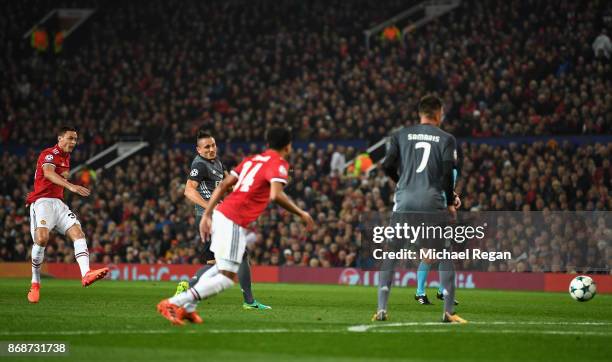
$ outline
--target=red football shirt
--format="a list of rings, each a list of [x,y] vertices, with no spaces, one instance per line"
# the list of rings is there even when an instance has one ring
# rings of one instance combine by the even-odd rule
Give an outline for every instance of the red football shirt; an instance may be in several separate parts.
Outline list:
[[[233,190],[216,209],[235,223],[246,228],[252,221],[256,220],[265,209],[269,202],[270,188],[271,182],[278,182],[287,184],[289,164],[275,151],[270,149],[260,154],[248,157],[241,162],[236,168],[231,171],[231,174],[239,178]]]
[[[41,152],[38,158],[34,180],[34,188],[33,192],[29,193],[26,200],[27,205],[32,204],[37,200],[41,198],[54,198],[63,199],[63,187],[55,184],[45,178],[42,167],[46,164],[51,164],[55,166],[55,172],[61,176],[65,172],[69,171],[70,167],[70,154],[61,150],[57,144],[54,147],[48,148]]]

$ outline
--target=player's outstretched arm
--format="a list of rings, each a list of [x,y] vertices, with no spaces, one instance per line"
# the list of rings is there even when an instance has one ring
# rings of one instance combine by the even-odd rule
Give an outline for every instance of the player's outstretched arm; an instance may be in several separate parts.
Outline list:
[[[55,184],[63,187],[74,193],[78,194],[82,196],[86,197],[90,195],[90,190],[84,187],[70,183],[66,179],[59,175],[55,171],[55,166],[50,164],[46,164],[42,166],[44,177],[50,181]]]
[[[311,216],[306,212],[300,208],[285,194],[283,190],[284,184],[279,182],[271,182],[270,196],[270,200],[276,203],[288,211],[300,217],[306,226],[307,230],[310,231],[314,228],[314,222]]]
[[[198,185],[199,185],[197,181],[192,180],[188,180],[186,183],[184,193],[185,197],[192,202],[200,206],[205,209],[209,208],[208,207],[208,203],[200,194],[197,190]]]
[[[215,189],[209,201],[199,225],[201,237],[203,242],[209,239],[212,223],[212,213],[214,209],[223,196],[238,182],[238,178],[231,174],[223,179],[219,186],[215,188]]]

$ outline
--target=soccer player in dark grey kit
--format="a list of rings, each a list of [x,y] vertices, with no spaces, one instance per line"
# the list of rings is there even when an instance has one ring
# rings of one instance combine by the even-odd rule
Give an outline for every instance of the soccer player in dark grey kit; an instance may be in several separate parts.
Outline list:
[[[390,136],[389,147],[383,165],[384,172],[396,182],[396,187],[392,220],[409,220],[413,223],[430,220],[445,221],[456,218],[456,210],[454,204],[453,167],[456,161],[456,140],[452,135],[443,131],[439,128],[443,118],[443,104],[439,98],[431,95],[420,99],[418,110],[421,124],[402,128]],[[444,298],[444,307],[443,322],[464,323],[467,322],[454,313],[455,275],[453,262],[449,260],[441,260],[440,276],[441,282],[447,293]],[[372,320],[377,321],[387,320],[387,306],[396,260],[385,259],[380,272],[377,311]],[[387,245],[398,245],[397,241],[391,240]],[[443,240],[434,240],[440,247]],[[419,240],[422,248],[427,241]]]
[[[192,161],[190,173],[185,186],[184,194],[189,200],[195,204],[196,220],[195,224],[199,227],[200,221],[208,204],[208,202],[213,192],[226,175],[227,172],[222,163],[217,156],[217,148],[215,140],[213,136],[203,130],[199,130],[197,138],[197,144],[196,149],[198,153]],[[239,280],[244,298],[243,309],[271,309],[270,307],[256,301],[253,297],[251,287],[251,280],[250,267],[247,253],[245,253],[238,274]],[[188,283],[181,282],[177,288],[177,293],[182,292],[197,283],[198,279],[210,269],[211,274],[217,266],[210,267],[204,266],[198,270]],[[186,318],[197,323],[199,320],[194,305],[186,308],[187,315]],[[214,256],[210,249],[210,242],[207,241],[204,255],[207,261],[214,261]],[[194,318],[189,318],[191,314]]]

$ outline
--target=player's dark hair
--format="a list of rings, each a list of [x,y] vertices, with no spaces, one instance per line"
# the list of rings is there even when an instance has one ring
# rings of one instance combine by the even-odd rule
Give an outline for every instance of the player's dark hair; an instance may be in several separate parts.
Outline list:
[[[57,136],[62,136],[67,132],[71,131],[73,132],[77,132],[77,130],[75,127],[71,126],[62,126],[59,130],[57,134]]]
[[[200,129],[197,134],[197,140],[199,140],[205,138],[210,138],[213,136],[210,133],[203,129]]]
[[[269,148],[276,150],[281,150],[286,146],[291,143],[292,139],[291,131],[284,127],[274,127],[267,130],[265,138]]]
[[[432,95],[425,96],[419,101],[418,110],[419,115],[424,116],[428,118],[435,118],[435,113],[441,110],[443,105],[442,101],[439,97]]]

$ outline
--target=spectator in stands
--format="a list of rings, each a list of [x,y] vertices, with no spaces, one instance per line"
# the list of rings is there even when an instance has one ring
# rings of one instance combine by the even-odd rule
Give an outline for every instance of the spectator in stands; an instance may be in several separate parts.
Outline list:
[[[593,51],[596,57],[605,57],[606,59],[610,59],[612,52],[612,43],[610,39],[607,34],[607,32],[604,28],[601,33],[594,41],[592,45]]]
[[[595,58],[589,44],[596,35],[593,23],[598,11],[591,1],[581,5],[569,0],[528,2],[515,0],[480,4],[469,0],[442,19],[418,29],[406,44],[374,42],[368,52],[359,41],[363,29],[404,9],[403,1],[322,2],[238,2],[219,7],[217,2],[184,1],[183,10],[168,18],[163,1],[153,0],[148,8],[126,1],[111,10],[105,2],[90,1],[99,10],[90,21],[92,41],[76,50],[57,64],[31,57],[27,43],[20,41],[24,31],[48,11],[49,2],[35,0],[37,11],[24,11],[22,2],[8,2],[0,15],[8,30],[0,32],[0,62],[7,73],[0,81],[1,142],[0,259],[22,260],[22,245],[29,245],[29,221],[22,203],[33,176],[34,150],[47,143],[40,132],[30,132],[31,125],[51,130],[68,116],[79,126],[83,144],[72,156],[74,166],[123,137],[144,138],[156,146],[147,154],[138,155],[92,180],[94,193],[89,200],[70,200],[95,248],[90,255],[97,262],[197,263],[201,245],[196,242],[191,207],[180,200],[188,154],[175,146],[191,138],[200,126],[208,127],[225,142],[261,140],[264,129],[280,119],[290,124],[301,140],[366,140],[371,144],[396,127],[415,121],[415,103],[424,92],[436,92],[445,99],[446,130],[461,136],[485,137],[556,134],[603,134],[612,132],[611,65]],[[318,218],[321,227],[312,236],[293,226],[291,216],[270,208],[256,228],[257,238],[251,253],[255,264],[290,264],[319,266],[342,265],[373,266],[365,253],[356,246],[362,216],[390,209],[393,184],[377,171],[351,179],[334,171],[356,156],[355,149],[332,146],[325,150],[311,146],[292,154],[292,180],[286,191]],[[612,145],[539,144],[497,146],[463,143],[464,165],[457,188],[463,199],[463,210],[611,211],[610,156]],[[542,255],[552,251],[564,271],[584,267],[584,263],[608,265],[600,246],[588,245],[585,250],[553,240],[535,246],[536,230],[508,231],[495,240],[526,256],[518,263],[494,265],[490,268],[527,271],[553,269]],[[64,261],[72,254],[60,236],[54,238],[47,251],[50,261]],[[245,155],[243,150],[231,150],[224,161],[229,166]],[[8,153],[4,145],[28,147],[25,156]],[[202,24],[200,14],[216,14],[211,22]],[[596,235],[606,235],[606,231],[589,226]],[[470,266],[487,270],[490,265]],[[147,26],[153,18],[158,26]]]
[[[330,166],[331,172],[330,176],[334,176],[334,175],[338,176],[343,174],[345,169],[346,163],[346,158],[344,153],[345,149],[344,146],[338,146],[336,150],[333,152]]]

